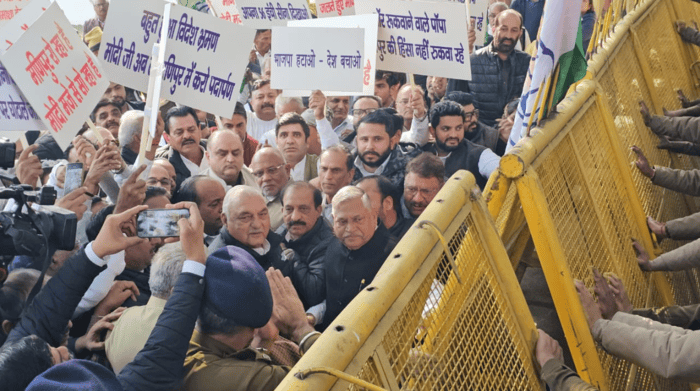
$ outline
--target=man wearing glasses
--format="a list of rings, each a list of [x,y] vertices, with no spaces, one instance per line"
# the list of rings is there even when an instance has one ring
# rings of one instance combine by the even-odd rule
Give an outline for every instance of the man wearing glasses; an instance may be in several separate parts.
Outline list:
[[[103,30],[109,7],[109,1],[105,0],[90,0],[93,6],[96,16],[95,18],[90,19],[85,22],[83,29],[83,37],[94,28],[99,27]]]
[[[282,154],[278,149],[270,147],[263,147],[254,156],[250,166],[257,185],[260,187],[265,198],[270,219],[271,228],[274,232],[283,224],[283,207],[281,198],[284,188],[289,184],[293,182],[290,175],[291,171],[291,165],[286,163]]]

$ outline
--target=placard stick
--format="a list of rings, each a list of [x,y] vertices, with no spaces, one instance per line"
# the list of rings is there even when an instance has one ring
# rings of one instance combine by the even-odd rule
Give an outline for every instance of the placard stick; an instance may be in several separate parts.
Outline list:
[[[96,128],[95,124],[93,122],[90,118],[87,118],[86,122],[91,130],[92,130],[99,144],[102,145],[103,143],[103,138],[99,132]]]
[[[139,167],[144,164],[146,151],[149,151],[152,146],[153,137],[156,132],[157,116],[153,111],[154,104],[157,105],[160,100],[160,93],[164,63],[165,52],[169,29],[171,9],[173,4],[172,0],[168,0],[165,5],[163,17],[163,21],[159,43],[154,44],[152,52],[152,59],[157,57],[157,61],[152,61],[151,74],[149,80],[149,84],[144,116],[139,153],[134,167]],[[147,178],[150,170],[146,169],[141,175],[142,180]]]
[[[210,0],[206,0],[206,2],[212,15],[218,18],[218,16]],[[223,130],[223,124],[221,119],[218,115],[214,115],[218,130]]]

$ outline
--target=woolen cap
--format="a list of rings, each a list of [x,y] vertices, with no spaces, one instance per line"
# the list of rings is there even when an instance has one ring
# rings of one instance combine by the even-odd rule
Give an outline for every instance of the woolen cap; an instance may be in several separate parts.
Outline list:
[[[234,322],[238,325],[255,328],[264,327],[268,322],[272,313],[273,301],[269,284],[264,270],[251,255],[241,248],[233,246],[226,246],[210,254],[207,260],[205,272],[205,286],[204,299],[206,304],[216,315]]]
[[[42,390],[58,391],[67,390],[103,390],[108,391],[117,390],[121,390],[122,388],[115,374],[103,366],[92,361],[72,359],[70,360],[53,366],[35,378],[28,386],[27,390],[37,391]]]

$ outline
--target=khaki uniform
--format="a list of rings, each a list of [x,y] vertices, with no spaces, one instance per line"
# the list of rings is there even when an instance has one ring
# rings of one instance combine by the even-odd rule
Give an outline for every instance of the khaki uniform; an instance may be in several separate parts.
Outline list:
[[[700,117],[675,117],[653,116],[648,126],[655,134],[666,136],[673,140],[689,141],[696,144],[700,144]]]
[[[638,316],[618,311],[611,320],[600,319],[596,321],[591,330],[595,340],[602,344],[603,348],[611,354],[643,367],[660,376],[674,380],[686,381],[695,383],[700,381],[700,332],[685,329],[657,322]]]
[[[291,369],[286,366],[274,365],[270,356],[265,352],[249,348],[238,351],[195,329],[190,342],[190,347],[184,362],[185,371],[184,384],[184,390],[210,391],[223,390],[234,391],[255,391],[274,390]],[[305,341],[304,346],[300,347],[302,354],[318,339],[318,335],[313,335]]]
[[[563,391],[596,391],[598,389],[582,380],[573,370],[564,365],[564,363],[557,359],[551,359],[546,362],[541,371],[541,378],[548,385],[550,390]]]

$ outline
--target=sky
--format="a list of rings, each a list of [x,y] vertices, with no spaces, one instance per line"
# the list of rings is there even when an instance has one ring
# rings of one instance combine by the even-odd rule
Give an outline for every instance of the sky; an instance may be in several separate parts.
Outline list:
[[[92,5],[89,0],[55,0],[64,12],[71,24],[83,24],[86,20],[94,17],[95,15]]]

